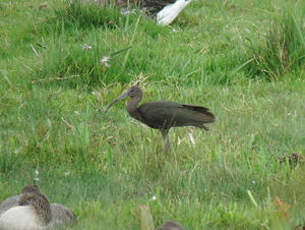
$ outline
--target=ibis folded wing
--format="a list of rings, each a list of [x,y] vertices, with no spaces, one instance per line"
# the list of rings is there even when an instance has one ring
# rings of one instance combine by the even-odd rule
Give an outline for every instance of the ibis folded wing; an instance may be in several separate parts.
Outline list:
[[[173,102],[165,101],[156,102],[146,103],[138,107],[142,118],[142,122],[153,128],[160,129],[167,129],[171,127],[188,126],[196,126],[202,128],[203,124],[206,123],[214,122],[215,118],[213,114],[209,112],[207,108],[199,106],[187,105]]]

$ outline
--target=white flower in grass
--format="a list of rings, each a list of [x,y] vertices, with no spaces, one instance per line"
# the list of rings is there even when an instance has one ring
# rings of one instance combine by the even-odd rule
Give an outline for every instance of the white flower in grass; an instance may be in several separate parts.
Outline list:
[[[177,142],[179,146],[182,142],[182,141],[178,136],[178,142]]]
[[[255,180],[252,180],[252,184],[256,184]]]
[[[109,61],[111,60],[111,57],[109,56],[104,56],[100,59],[100,63],[106,67],[108,68],[112,65],[108,63],[110,62]]]
[[[134,9],[130,10],[127,8],[122,8],[120,12],[122,15],[135,14],[136,14],[136,10]]]
[[[246,27],[245,32],[250,33],[252,32],[247,28]]]
[[[153,195],[150,199],[150,201],[155,201],[157,199],[156,196],[157,195]]]
[[[38,181],[36,182],[40,181],[39,176],[39,172],[37,168],[35,171],[35,174],[34,181]]]
[[[75,115],[80,115],[80,112],[78,111],[74,111]]]
[[[87,50],[92,48],[92,46],[90,46],[85,43],[82,48],[83,50]]]
[[[66,171],[64,174],[65,177],[70,175],[70,171]]]

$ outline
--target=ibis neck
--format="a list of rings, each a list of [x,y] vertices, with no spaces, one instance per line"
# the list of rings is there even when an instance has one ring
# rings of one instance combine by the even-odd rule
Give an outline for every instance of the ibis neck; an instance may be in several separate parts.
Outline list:
[[[132,116],[134,118],[138,120],[141,120],[141,116],[138,110],[137,106],[138,104],[141,100],[141,98],[139,97],[135,97],[128,101],[127,106],[127,110],[131,117]]]

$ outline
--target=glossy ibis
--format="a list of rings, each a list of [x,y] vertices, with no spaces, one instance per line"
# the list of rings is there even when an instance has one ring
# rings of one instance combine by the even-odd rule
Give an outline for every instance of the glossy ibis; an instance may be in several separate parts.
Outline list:
[[[174,102],[166,101],[151,102],[143,104],[137,107],[138,103],[141,101],[143,94],[141,89],[137,86],[132,86],[124,93],[115,99],[109,104],[105,110],[106,113],[112,105],[118,101],[125,98],[129,96],[130,98],[127,104],[127,110],[130,116],[154,129],[158,129],[161,131],[165,144],[165,152],[169,151],[170,144],[168,134],[170,127],[194,126],[207,130],[209,129],[203,124],[208,123],[215,122],[215,117],[207,108],[200,106],[182,104]]]

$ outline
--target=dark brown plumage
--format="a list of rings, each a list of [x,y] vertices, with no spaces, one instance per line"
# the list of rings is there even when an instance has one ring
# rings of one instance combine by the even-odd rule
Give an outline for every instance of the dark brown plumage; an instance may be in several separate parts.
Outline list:
[[[168,222],[165,222],[162,226],[157,229],[158,230],[185,230],[180,224],[170,221],[166,221]]]
[[[35,185],[27,185],[24,187],[23,188],[21,192],[21,193],[25,194],[23,193],[34,192],[40,193],[40,191],[37,185],[33,184]]]
[[[22,194],[19,201],[19,205],[21,206],[32,205],[32,206],[43,224],[47,225],[51,220],[52,216],[50,204],[47,197],[42,193],[41,193],[36,185],[29,185],[22,189]]]
[[[131,86],[127,91],[117,98],[112,101],[105,110],[106,113],[110,107],[115,103],[120,100],[129,96],[131,98],[127,104],[127,111],[132,117],[154,129],[158,129],[161,131],[163,138],[165,142],[165,151],[169,150],[169,145],[168,132],[171,127],[193,126],[208,130],[208,128],[203,124],[214,122],[215,118],[213,114],[209,112],[207,108],[200,106],[182,104],[174,102],[167,101],[151,102],[143,104],[137,107],[143,96],[142,90],[136,86]]]

